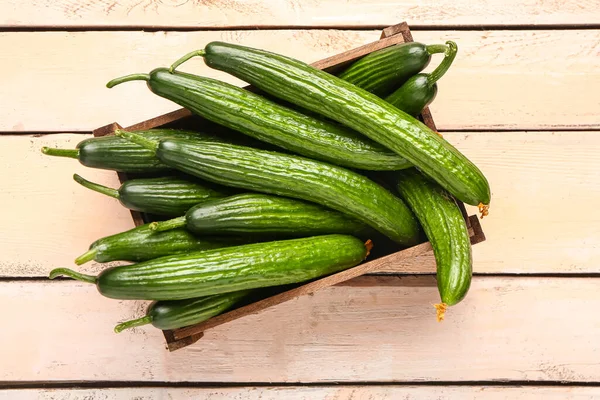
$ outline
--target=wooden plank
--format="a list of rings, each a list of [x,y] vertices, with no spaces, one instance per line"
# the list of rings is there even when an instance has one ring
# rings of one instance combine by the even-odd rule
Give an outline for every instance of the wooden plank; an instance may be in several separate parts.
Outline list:
[[[517,0],[492,0],[475,4],[466,0],[433,0],[415,1],[380,0],[375,3],[358,0],[338,1],[333,0],[311,1],[285,0],[233,0],[225,2],[176,0],[166,1],[143,1],[131,0],[109,1],[77,0],[41,0],[34,2],[20,2],[16,0],[6,0],[0,4],[1,26],[8,27],[121,27],[221,28],[247,27],[324,26],[328,27],[349,26],[387,26],[405,20],[414,26],[515,25],[535,26],[542,24],[562,25],[581,24],[597,24],[600,18],[600,7],[595,0],[570,0],[559,3],[549,0],[524,3]]]
[[[181,107],[150,93],[143,81],[109,90],[105,86],[108,81],[118,76],[135,72],[147,72],[156,67],[167,66],[185,53],[214,40],[242,43],[268,49],[290,55],[294,54],[308,62],[312,62],[378,39],[379,31],[352,32],[283,31],[279,32],[234,31],[230,32],[64,32],[0,33],[0,47],[21,49],[23,56],[18,62],[0,67],[0,71],[11,75],[7,82],[1,82],[7,95],[0,100],[0,108],[9,111],[0,124],[0,131],[89,131],[115,121],[127,126]],[[183,66],[183,70],[194,71],[242,85],[241,81],[221,72],[210,69],[199,59]],[[22,89],[30,86],[31,76],[36,76],[36,96]],[[11,106],[4,105],[8,98],[12,98]]]
[[[4,110],[0,132],[88,131],[115,121],[125,126],[180,108],[170,102],[151,94],[142,82],[133,82],[110,90],[105,88],[106,82],[114,77],[135,72],[146,72],[155,67],[167,65],[184,53],[216,39],[261,47],[312,62],[379,39],[380,31],[291,31],[183,32],[6,32],[0,34],[0,48],[17,48],[20,56],[7,53],[0,55],[1,82],[5,95],[0,98],[0,109]],[[443,130],[550,129],[575,129],[600,128],[600,30],[572,31],[414,31],[415,40],[431,43],[455,40],[460,48],[453,67],[439,84],[439,94],[431,108],[438,128]],[[182,66],[187,70],[236,83],[240,82],[220,72],[208,69],[200,59]],[[36,81],[34,97],[30,91],[32,76]],[[439,62],[437,58],[432,61],[430,69]]]
[[[351,386],[337,385],[333,387],[312,387],[308,386],[276,387],[210,388],[118,388],[96,389],[25,389],[0,392],[0,400],[87,400],[91,399],[114,400],[134,399],[157,400],[167,399],[171,400],[206,399],[214,400],[233,399],[256,400],[275,400],[279,399],[294,400],[393,400],[402,399],[407,400],[426,399],[499,400],[510,399],[514,400],[537,399],[576,400],[595,399],[600,397],[600,387],[529,387],[473,386],[455,387],[433,386]]]
[[[478,165],[488,177],[492,190],[491,215],[481,221],[488,241],[474,246],[474,270],[478,273],[590,273],[600,271],[600,209],[594,206],[600,197],[600,177],[592,167],[600,151],[600,136],[595,132],[508,132],[498,133],[481,132],[477,133],[448,133],[444,136]],[[34,138],[26,135],[1,137],[0,159],[5,160],[5,168],[0,178],[3,189],[0,200],[6,210],[0,235],[0,276],[46,276],[51,268],[69,264],[95,240],[102,236],[118,232],[133,226],[129,213],[116,201],[80,187],[70,179],[74,172],[112,186],[118,186],[116,173],[83,168],[75,160],[44,157],[39,150],[42,146],[71,147],[88,135],[63,135],[57,134]],[[409,262],[386,265],[382,271],[413,273],[435,272],[432,256],[426,256]],[[98,265],[83,266],[84,271],[97,271]],[[469,215],[477,212],[469,207]]]
[[[69,281],[0,283],[0,302],[4,305],[3,322],[9,329],[0,330],[1,343],[11,343],[0,350],[2,359],[11,361],[11,368],[0,369],[0,381],[83,381],[248,382],[292,383],[297,382],[329,382],[518,381],[600,382],[600,361],[597,343],[600,327],[595,316],[600,305],[600,278],[480,277],[475,278],[467,298],[449,311],[443,324],[436,322],[433,304],[439,299],[433,277],[405,277],[381,287],[375,278],[360,277],[354,286],[335,286],[216,328],[194,345],[170,354],[165,349],[161,332],[153,327],[142,327],[116,335],[112,330],[115,323],[141,315],[143,308],[142,302],[109,300],[100,296],[93,285]]]
[[[481,168],[490,183],[492,195],[490,214],[481,221],[487,240],[473,247],[474,267],[477,272],[490,273],[494,272],[525,273],[542,272],[557,273],[598,272],[600,264],[600,210],[590,206],[600,200],[600,176],[596,168],[600,146],[600,135],[596,132],[502,132],[482,133],[451,133],[444,136]],[[469,214],[474,213],[474,208],[468,207]]]
[[[74,148],[77,143],[90,135],[64,134],[37,137],[27,136],[1,136],[0,156],[3,166],[0,181],[1,190],[0,199],[3,208],[2,221],[3,227],[0,231],[0,276],[34,276],[47,275],[51,266],[72,265],[75,257],[85,251],[95,239],[129,229],[134,226],[129,212],[115,199],[87,190],[73,181],[72,174],[78,173],[90,180],[113,187],[119,186],[116,173],[83,167],[77,160],[51,157],[42,154],[40,150],[43,146]],[[91,264],[90,269],[98,269]]]

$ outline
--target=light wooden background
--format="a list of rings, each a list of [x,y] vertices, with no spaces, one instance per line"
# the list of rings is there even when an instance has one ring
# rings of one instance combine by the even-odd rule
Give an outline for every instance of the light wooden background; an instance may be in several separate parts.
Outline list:
[[[0,0],[0,257],[0,297],[2,324],[0,331],[0,388],[0,399],[180,399],[195,398],[276,399],[577,399],[600,398],[600,51],[600,3],[596,0],[488,0],[480,3],[468,0],[118,0]],[[406,20],[411,26],[415,40],[431,43],[454,39],[460,47],[455,64],[442,82],[431,112],[444,136],[480,166],[491,182],[493,201],[490,216],[482,221],[488,240],[474,247],[475,277],[468,298],[449,312],[445,323],[436,324],[431,305],[438,299],[432,275],[409,276],[415,266],[396,266],[397,279],[365,277],[287,303],[210,331],[200,343],[170,355],[164,348],[161,333],[150,326],[114,335],[113,324],[142,314],[145,303],[112,301],[101,297],[92,286],[66,280],[49,282],[46,278],[50,268],[67,265],[96,238],[132,227],[130,216],[117,202],[79,187],[70,179],[74,172],[104,184],[117,185],[115,173],[86,169],[71,160],[46,158],[38,150],[43,146],[73,147],[94,128],[116,121],[125,126],[178,107],[150,94],[143,83],[131,83],[108,91],[103,84],[116,76],[167,65],[182,54],[217,39],[263,47],[311,62],[378,39],[381,28]],[[233,81],[198,62],[186,64],[188,70]],[[85,272],[98,272],[100,265],[89,265]]]

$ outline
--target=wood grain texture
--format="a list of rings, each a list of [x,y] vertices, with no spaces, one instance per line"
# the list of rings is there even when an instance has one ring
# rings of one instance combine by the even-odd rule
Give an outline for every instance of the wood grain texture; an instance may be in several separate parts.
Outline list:
[[[0,158],[2,165],[0,176],[0,203],[2,207],[2,228],[0,232],[0,276],[34,276],[47,275],[51,266],[72,265],[74,258],[85,251],[93,241],[98,238],[132,228],[133,224],[130,213],[116,200],[88,190],[75,183],[72,178],[73,173],[78,173],[90,180],[114,187],[120,186],[115,172],[96,170],[82,166],[77,160],[44,156],[39,149],[44,146],[74,148],[77,143],[90,135],[64,134],[37,137],[29,136],[4,136],[0,138]]]
[[[595,132],[480,132],[476,133],[446,133],[445,137],[478,165],[489,179],[492,191],[491,215],[481,221],[488,240],[473,247],[475,273],[583,273],[600,272],[600,209],[593,206],[600,196],[600,176],[595,167],[600,149],[600,136]],[[118,186],[116,173],[83,168],[75,160],[46,157],[39,152],[40,146],[72,147],[87,135],[56,135],[35,138],[27,135],[1,137],[0,157],[5,165],[0,178],[3,189],[0,199],[6,210],[0,235],[0,276],[46,276],[53,267],[71,265],[73,259],[99,237],[127,229],[133,225],[130,215],[116,200],[85,190],[72,181],[72,173],[76,172],[85,177],[113,186]],[[385,272],[433,273],[436,265],[430,255],[403,263],[396,263],[382,267]],[[88,272],[98,271],[99,265],[87,265],[82,268]],[[476,214],[475,208],[468,207],[469,214]]]
[[[117,27],[124,26],[189,28],[283,26],[328,26],[386,26],[405,20],[414,26],[431,25],[443,26],[462,25],[532,25],[547,24],[558,25],[581,24],[597,24],[600,18],[600,6],[593,0],[587,0],[558,2],[551,0],[542,0],[524,3],[517,0],[491,0],[475,4],[467,0],[417,1],[380,0],[375,3],[361,0],[350,0],[342,2],[331,0],[316,1],[282,0],[230,0],[224,1],[176,0],[40,0],[33,2],[21,2],[17,0],[5,0],[0,5],[1,25],[7,27],[35,26],[100,27]]]
[[[312,62],[379,39],[380,31],[292,30],[288,31],[184,32],[0,32],[0,48],[15,48],[14,52],[0,53],[0,83],[4,94],[0,99],[0,107],[4,112],[0,125],[0,131],[10,132],[29,131],[89,131],[115,121],[125,126],[180,108],[168,101],[151,94],[142,82],[128,83],[110,90],[105,88],[106,81],[124,74],[148,71],[155,67],[167,65],[187,51],[203,47],[208,41],[221,40],[261,47]],[[577,129],[600,128],[600,30],[574,30],[565,31],[413,31],[415,40],[431,43],[455,40],[459,47],[459,53],[452,68],[439,84],[439,93],[431,109],[438,128],[443,130],[488,129]],[[208,69],[200,59],[183,66],[189,71],[242,84],[226,74]],[[431,62],[431,68],[438,64],[436,59]],[[33,87],[37,96],[30,96]]]
[[[333,387],[261,387],[198,389],[176,388],[131,388],[97,389],[25,389],[0,392],[0,400],[135,400],[187,400],[192,398],[199,400],[222,400],[227,399],[248,400],[392,400],[449,399],[474,400],[535,400],[539,399],[562,400],[590,400],[600,398],[600,387],[512,387],[486,386],[445,387],[433,386],[351,386],[337,385]]]
[[[148,72],[154,68],[168,66],[186,52],[199,48],[214,40],[241,43],[295,56],[305,61],[312,62],[378,39],[378,32],[349,32],[287,31],[277,32],[229,31],[225,32],[82,32],[0,33],[0,47],[15,48],[20,56],[11,59],[12,65],[0,66],[2,85],[7,95],[1,97],[0,106],[9,112],[0,125],[0,131],[89,131],[115,121],[125,127],[181,107],[151,93],[143,82],[136,82],[110,89],[105,86],[108,81],[116,77],[135,72]],[[210,69],[199,59],[184,66],[184,70],[193,71],[241,85],[241,81],[221,72]],[[30,86],[33,78],[36,83],[36,96],[22,89]],[[36,121],[30,119],[32,114],[37,114]]]
[[[142,314],[145,303],[109,300],[100,296],[94,286],[71,281],[35,282],[0,282],[0,302],[4,305],[3,322],[9,329],[0,329],[0,341],[12,345],[0,347],[0,359],[12,361],[11,366],[0,370],[0,381],[107,381],[265,382],[335,382],[498,381],[515,380],[585,382],[600,381],[600,350],[597,345],[600,325],[596,316],[600,303],[600,279],[591,278],[475,277],[467,299],[448,311],[445,322],[436,322],[433,304],[439,299],[433,277],[405,277],[385,286],[373,281],[378,278],[357,278],[358,285],[329,287],[312,296],[305,296],[211,330],[196,344],[173,353],[166,351],[161,332],[150,326],[116,334],[111,330],[116,323]]]

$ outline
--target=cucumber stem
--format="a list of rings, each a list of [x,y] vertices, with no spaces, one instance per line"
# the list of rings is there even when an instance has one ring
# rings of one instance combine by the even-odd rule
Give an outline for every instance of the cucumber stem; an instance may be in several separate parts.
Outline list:
[[[92,248],[87,251],[75,259],[75,262],[77,265],[81,265],[90,261],[94,259],[97,253],[97,249],[96,248]]]
[[[458,48],[456,43],[452,41],[446,41],[447,49],[444,58],[440,64],[429,75],[428,81],[427,83],[429,87],[433,87],[436,83],[448,70],[452,64],[456,56]]]
[[[73,174],[73,179],[78,183],[86,188],[103,194],[117,199],[119,198],[119,194],[118,190],[111,188],[95,183],[89,181],[85,179],[77,174]]]
[[[481,217],[480,218],[482,219],[489,214],[489,205],[484,205],[483,203],[479,203],[478,208],[479,212],[481,213]]]
[[[118,129],[115,132],[115,136],[123,138],[131,142],[139,145],[151,151],[156,152],[158,147],[159,141],[155,140],[149,139],[139,134]]]
[[[138,73],[136,74],[132,74],[116,78],[110,81],[106,84],[107,88],[111,88],[122,83],[130,81],[140,80],[149,81],[150,79],[150,74]]]
[[[366,259],[370,253],[373,247],[373,242],[369,239],[365,242],[365,246],[367,251],[365,257]]]
[[[426,48],[429,55],[442,53],[446,53],[447,49],[448,49],[446,45],[442,44],[435,44],[431,45],[427,45]]]
[[[115,326],[114,330],[117,334],[124,330],[130,328],[146,325],[151,323],[153,319],[151,315],[146,315],[146,316],[136,319],[128,321],[126,321]]]
[[[182,227],[185,227],[186,223],[186,216],[182,216],[173,219],[159,222],[152,222],[149,226],[150,230],[158,232],[162,232]]]
[[[169,69],[170,72],[174,72],[177,67],[178,67],[185,62],[194,57],[204,57],[205,55],[205,51],[206,50],[202,49],[200,50],[196,50],[189,53],[188,53],[179,59],[174,62]]]
[[[69,158],[78,159],[79,155],[79,149],[65,149],[45,147],[41,147],[43,148],[41,150],[43,154],[52,156],[65,157]]]
[[[447,308],[448,307],[446,303],[438,303],[440,304],[435,304],[434,306],[436,309],[436,313],[437,321],[440,322],[444,319]]]
[[[51,271],[49,275],[49,279],[54,279],[60,275],[64,275],[83,282],[96,284],[96,276],[79,273],[75,271],[68,268],[56,268]]]

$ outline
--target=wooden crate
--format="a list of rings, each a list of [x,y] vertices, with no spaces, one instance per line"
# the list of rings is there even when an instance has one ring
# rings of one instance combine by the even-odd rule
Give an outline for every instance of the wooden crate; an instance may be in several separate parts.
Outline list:
[[[163,331],[169,351],[173,351],[194,343],[200,339],[207,330],[293,299],[299,296],[310,294],[324,288],[338,284],[368,273],[375,273],[385,267],[432,251],[430,243],[426,242],[403,250],[396,249],[352,268],[304,284],[300,284],[290,289],[283,289],[251,303],[245,304],[198,324],[178,329]],[[402,23],[383,29],[380,40],[316,62],[312,66],[329,72],[333,72],[374,51],[404,42],[413,41],[408,24]],[[195,115],[186,109],[181,109],[123,128],[127,130],[140,130],[156,128],[179,127],[193,128],[197,124],[202,123],[203,119]],[[463,203],[458,202],[467,225],[472,245],[485,241],[485,236],[476,215],[468,216]],[[124,129],[117,123],[113,123],[92,131],[96,137],[113,134],[116,129]],[[429,109],[425,108],[419,118],[428,126],[436,132],[436,127]],[[151,217],[136,211],[130,211],[136,226],[151,221]],[[127,174],[117,173],[121,184],[128,179]],[[251,86],[244,87],[253,90]]]

